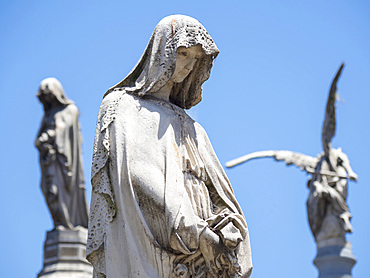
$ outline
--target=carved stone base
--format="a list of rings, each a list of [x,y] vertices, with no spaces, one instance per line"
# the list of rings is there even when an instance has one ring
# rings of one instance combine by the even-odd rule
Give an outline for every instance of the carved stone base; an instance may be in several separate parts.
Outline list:
[[[92,267],[85,258],[86,254],[86,249],[87,229],[78,227],[76,230],[54,230],[47,232],[44,248],[44,267],[38,275],[39,278],[92,278]]]
[[[315,259],[314,258],[314,263],[317,267],[319,271],[319,278],[352,278],[352,269],[356,262],[356,260],[352,252],[351,243],[339,238],[331,239],[319,242],[317,248],[317,255]]]

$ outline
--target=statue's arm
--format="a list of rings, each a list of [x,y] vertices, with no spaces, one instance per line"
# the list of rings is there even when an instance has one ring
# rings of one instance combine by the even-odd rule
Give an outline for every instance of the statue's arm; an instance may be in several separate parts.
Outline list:
[[[230,168],[253,159],[259,158],[272,157],[277,161],[284,161],[288,165],[294,165],[305,171],[309,173],[313,172],[318,162],[318,158],[303,154],[295,152],[282,150],[283,151],[276,151],[271,150],[267,151],[262,151],[251,153],[247,155],[238,158],[230,161],[226,163],[226,167]]]
[[[260,158],[270,157],[274,157],[274,155],[275,151],[274,151],[268,150],[270,151],[264,151],[254,152],[240,157],[227,162],[226,165],[226,167],[231,168],[238,165],[253,159]]]
[[[54,145],[55,141],[55,130],[53,129],[46,129],[47,123],[45,122],[45,118],[43,118],[40,128],[34,143],[36,147],[42,155],[48,154],[52,154],[51,155],[55,153],[55,149]]]

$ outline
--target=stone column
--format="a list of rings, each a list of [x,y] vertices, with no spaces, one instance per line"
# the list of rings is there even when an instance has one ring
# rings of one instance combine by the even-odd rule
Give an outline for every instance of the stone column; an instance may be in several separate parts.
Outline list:
[[[75,230],[55,230],[57,229],[47,232],[44,247],[44,259],[43,268],[37,278],[92,278],[92,267],[89,262],[85,259],[86,255],[86,251],[87,229],[78,226]]]
[[[319,278],[352,278],[352,269],[356,262],[356,260],[352,252],[352,248],[351,243],[340,238],[333,238],[327,240],[321,241],[317,243],[317,255],[314,262],[319,271]]]

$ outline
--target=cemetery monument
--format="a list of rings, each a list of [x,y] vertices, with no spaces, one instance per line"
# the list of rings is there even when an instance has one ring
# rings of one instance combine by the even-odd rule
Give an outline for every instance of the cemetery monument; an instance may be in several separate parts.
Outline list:
[[[42,80],[37,96],[44,108],[44,114],[35,144],[40,153],[41,181],[41,188],[51,215],[54,226],[52,230],[47,232],[44,248],[44,265],[42,271],[38,274],[38,278],[92,278],[92,268],[85,258],[88,217],[88,207],[85,195],[85,190],[81,148],[82,140],[78,119],[79,111],[75,104],[65,96],[61,83],[55,77]]]
[[[243,213],[236,199],[229,181],[213,149],[204,129],[184,112],[201,101],[202,85],[209,77],[213,63],[219,51],[211,37],[199,21],[187,16],[174,15],[165,18],[157,25],[141,58],[128,75],[105,93],[98,116],[92,166],[92,195],[87,248],[87,257],[94,267],[94,277],[100,278],[143,277],[249,277],[252,269],[251,254],[247,224]]]

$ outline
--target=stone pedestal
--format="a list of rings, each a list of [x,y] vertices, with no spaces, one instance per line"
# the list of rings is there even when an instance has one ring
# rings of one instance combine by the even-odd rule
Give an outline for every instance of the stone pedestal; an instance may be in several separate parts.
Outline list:
[[[92,278],[92,267],[85,258],[86,254],[86,250],[87,230],[84,228],[76,228],[76,230],[54,230],[47,232],[44,248],[44,259],[43,268],[38,275],[38,278]]]
[[[352,278],[352,269],[356,262],[356,260],[352,252],[351,243],[346,241],[342,239],[330,239],[318,243],[317,248],[317,255],[315,259],[314,258],[314,263],[317,267],[319,271],[319,278]]]

